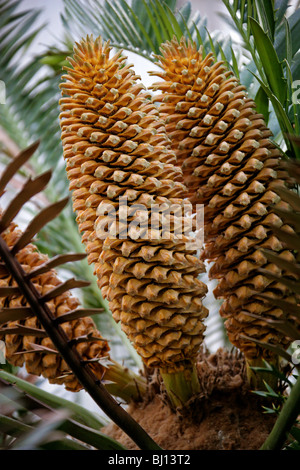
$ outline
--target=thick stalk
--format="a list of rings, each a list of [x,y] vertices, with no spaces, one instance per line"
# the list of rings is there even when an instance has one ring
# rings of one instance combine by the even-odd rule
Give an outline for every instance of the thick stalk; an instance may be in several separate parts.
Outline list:
[[[300,412],[300,376],[299,376],[296,383],[292,388],[290,394],[281,411],[271,432],[261,448],[261,450],[280,450],[285,442],[288,432],[295,422]]]
[[[163,369],[160,369],[160,373],[162,378],[169,398],[173,407],[175,408],[184,406],[191,397],[200,392],[200,386],[197,373],[196,364],[190,363],[182,370],[173,372],[169,372]]]
[[[131,401],[139,401],[146,392],[146,379],[143,377],[134,373],[134,372],[127,368],[122,366],[116,362],[110,359],[111,364],[108,367],[104,375],[103,380],[105,387],[111,394],[120,398],[124,400],[128,403]]]

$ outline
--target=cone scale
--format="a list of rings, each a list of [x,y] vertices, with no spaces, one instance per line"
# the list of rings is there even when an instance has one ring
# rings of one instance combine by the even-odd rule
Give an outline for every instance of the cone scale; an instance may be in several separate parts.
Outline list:
[[[205,329],[203,322],[208,312],[201,302],[208,289],[197,277],[204,271],[204,263],[195,256],[195,250],[187,248],[188,237],[176,238],[175,233],[178,222],[183,218],[186,189],[182,181],[182,171],[176,164],[176,157],[169,147],[170,142],[166,135],[156,107],[151,101],[151,97],[120,53],[110,58],[110,46],[99,38],[88,37],[74,46],[74,55],[69,61],[73,68],[68,68],[62,84],[61,117],[62,140],[68,177],[78,224],[90,263],[94,263],[94,270],[103,296],[107,299],[114,318],[121,326],[148,367],[158,367],[165,373],[177,372],[194,363]],[[159,206],[163,215],[157,222],[154,229],[151,223],[151,209],[155,205]],[[164,231],[163,218],[169,221],[168,229]],[[170,215],[170,208],[176,205],[176,210]]]
[[[287,174],[279,166],[281,155],[270,139],[271,133],[265,124],[263,116],[255,112],[255,104],[248,96],[244,88],[222,62],[215,62],[211,53],[203,57],[202,49],[198,50],[191,42],[183,39],[178,43],[175,39],[161,46],[162,55],[157,57],[162,71],[152,72],[163,80],[153,84],[152,89],[158,93],[153,98],[159,105],[160,115],[165,123],[166,131],[183,172],[184,182],[187,187],[190,200],[194,205],[202,203],[205,207],[205,249],[202,258],[213,264],[208,275],[219,282],[214,292],[216,297],[224,300],[219,314],[226,319],[225,324],[230,341],[244,353],[250,367],[262,358],[276,362],[276,355],[266,346],[280,346],[286,349],[292,340],[270,326],[263,318],[284,319],[286,314],[280,309],[269,305],[260,297],[261,293],[294,302],[292,295],[287,287],[264,276],[260,269],[265,269],[280,276],[283,271],[268,261],[260,249],[265,248],[288,260],[294,260],[294,256],[273,233],[273,227],[281,227],[293,234],[293,228],[286,226],[271,208],[288,208],[276,193],[276,187],[285,186],[288,180]]]

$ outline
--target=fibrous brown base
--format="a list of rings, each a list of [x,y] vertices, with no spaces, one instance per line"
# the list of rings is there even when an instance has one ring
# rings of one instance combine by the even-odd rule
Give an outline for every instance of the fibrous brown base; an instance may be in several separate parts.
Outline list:
[[[221,349],[213,354],[204,353],[199,357],[198,368],[201,385],[201,393],[191,401],[184,414],[172,411],[161,388],[161,393],[151,393],[155,388],[159,387],[159,383],[155,381],[150,387],[150,391],[146,401],[129,405],[128,411],[162,448],[166,450],[255,450],[260,448],[270,432],[275,422],[275,417],[263,413],[261,400],[249,390],[246,381],[244,359],[240,356]],[[103,431],[121,443],[129,450],[137,449],[133,441],[114,424],[111,424]]]

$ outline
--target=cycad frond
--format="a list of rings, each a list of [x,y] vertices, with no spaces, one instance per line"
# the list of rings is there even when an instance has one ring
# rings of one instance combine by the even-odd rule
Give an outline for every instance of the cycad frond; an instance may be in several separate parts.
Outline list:
[[[28,382],[6,372],[0,371],[0,399],[1,409],[0,418],[1,434],[7,438],[1,442],[1,449],[28,450],[89,450],[94,449],[101,450],[124,449],[123,446],[99,431],[107,423],[104,418],[97,416],[86,409],[74,403],[51,394]],[[59,439],[56,438],[58,429],[60,433]],[[62,406],[64,409],[62,414]]]
[[[45,25],[40,27],[34,26],[41,11],[36,10],[18,11],[22,1],[11,2],[9,9],[5,0],[0,2],[0,23],[1,31],[6,32],[0,36],[0,56],[1,78],[5,83],[6,87],[7,103],[11,115],[13,114],[17,126],[27,139],[39,139],[41,143],[38,154],[43,156],[44,169],[55,168],[58,176],[59,171],[63,172],[63,168],[57,168],[57,163],[60,152],[58,113],[57,101],[58,97],[57,85],[59,78],[48,70],[48,76],[45,76],[46,67],[42,71],[41,62],[41,56],[35,56],[21,65],[20,56],[25,55],[27,49],[40,33]],[[28,33],[30,27],[33,31]]]
[[[98,0],[92,2],[85,2],[81,0],[64,0],[65,9],[62,17],[72,36],[77,40],[88,32],[93,33],[96,38],[99,34],[105,40],[110,40],[112,46],[135,53],[153,62],[155,61],[154,55],[159,53],[161,43],[171,39],[175,36],[178,40],[184,36],[196,42],[199,46],[203,44],[205,53],[211,49],[212,39],[206,29],[207,22],[198,11],[193,13],[190,2],[177,9],[177,0],[135,0],[131,2],[124,0],[106,0],[102,3]],[[226,41],[218,34],[213,34],[214,51],[219,57],[223,52],[230,62],[231,56],[231,43],[230,39]]]
[[[300,259],[299,255],[300,249],[300,197],[297,191],[290,189],[278,187],[277,191],[285,205],[284,209],[274,208],[274,212],[283,220],[283,227],[274,227],[275,234],[285,247],[294,253],[293,259],[284,260],[281,256],[273,253],[268,250],[262,250],[268,261],[279,268],[285,274],[279,277],[275,275],[267,269],[263,269],[263,275],[276,282],[280,282],[290,290],[291,295],[288,301],[280,300],[278,302],[274,296],[265,294],[260,297],[271,306],[276,306],[280,308],[285,312],[285,316],[283,320],[279,322],[273,322],[273,326],[282,332],[283,331],[287,333],[292,341],[300,339],[300,292],[298,279],[300,275]],[[297,188],[299,188],[300,180],[300,166],[298,162],[292,162],[290,161],[283,164],[284,168],[289,173]],[[293,232],[287,229],[288,225],[293,228]],[[272,318],[267,319],[272,323]]]

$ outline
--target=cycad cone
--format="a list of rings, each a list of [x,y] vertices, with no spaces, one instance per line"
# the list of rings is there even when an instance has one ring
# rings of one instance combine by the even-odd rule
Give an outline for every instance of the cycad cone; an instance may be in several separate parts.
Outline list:
[[[260,365],[262,357],[273,362],[277,356],[254,341],[286,348],[291,340],[267,324],[264,318],[282,319],[286,316],[281,309],[269,306],[258,295],[263,292],[274,297],[295,302],[287,287],[266,277],[259,272],[259,268],[264,268],[280,276],[282,272],[276,265],[269,263],[259,248],[266,248],[289,260],[294,260],[293,252],[287,250],[272,231],[272,227],[280,227],[284,223],[272,212],[272,207],[286,207],[274,190],[276,186],[284,185],[287,176],[279,167],[280,153],[270,140],[271,132],[267,129],[262,115],[256,114],[254,102],[248,98],[244,87],[238,84],[237,79],[228,71],[222,62],[215,62],[211,53],[203,58],[202,49],[198,50],[195,45],[183,39],[178,43],[175,39],[162,45],[158,64],[164,71],[151,73],[164,79],[151,87],[162,92],[154,97],[159,104],[160,115],[164,119],[167,135],[172,140],[171,147],[181,165],[191,202],[205,205],[205,244],[204,259],[214,262],[210,270],[210,277],[219,281],[214,293],[216,297],[224,299],[220,314],[227,319],[225,323],[230,341],[244,353],[249,364]],[[292,232],[292,228],[285,226],[286,230]]]
[[[75,46],[73,59],[68,59],[73,68],[67,68],[68,74],[63,77],[66,81],[61,86],[63,97],[61,101],[61,122],[63,147],[77,219],[90,263],[95,263],[95,270],[102,293],[108,300],[114,319],[119,322],[147,366],[160,368],[167,382],[170,373],[173,380],[176,374],[189,376],[203,337],[204,328],[203,321],[208,312],[201,303],[207,289],[197,276],[204,271],[203,262],[195,256],[195,251],[187,248],[187,238],[176,239],[174,232],[178,218],[183,214],[183,198],[186,190],[182,182],[182,171],[176,166],[176,157],[169,147],[169,143],[155,105],[150,102],[150,93],[146,91],[120,52],[113,57],[109,57],[110,47],[99,38],[88,37]],[[177,205],[177,214],[170,216],[170,227],[165,233],[161,233],[161,219],[156,230],[150,230],[150,206],[163,204],[166,212],[173,203]],[[127,199],[128,217],[126,222],[119,203]],[[107,203],[114,211],[114,217],[109,213],[98,215]],[[105,227],[115,228],[116,232],[105,233],[98,228]],[[139,238],[136,228],[129,223],[134,220],[139,220]],[[138,203],[143,207],[138,218]],[[189,383],[194,383],[194,379],[188,378]]]
[[[107,341],[102,338],[91,317],[82,317],[75,320],[62,322],[61,326],[69,341],[90,336],[89,341],[79,341],[75,348],[84,361],[93,361],[90,366],[97,379],[107,381],[107,389],[113,394],[128,401],[139,398],[145,391],[145,381],[121,366],[109,357],[109,346]],[[83,388],[81,384],[71,372],[68,366],[58,353],[49,337],[42,337],[38,335],[6,334],[4,329],[4,333],[0,334],[0,338],[5,341],[7,362],[19,367],[25,365],[28,373],[47,378],[51,384],[64,384],[66,389],[73,392],[77,392]],[[33,244],[29,244],[17,253],[16,257],[26,274],[34,270],[48,261],[47,255],[41,254]],[[80,301],[68,291],[46,302],[55,318],[60,317],[80,307]],[[34,286],[42,297],[62,283],[53,269],[35,276],[32,280]],[[2,328],[13,328],[24,327],[42,330],[39,320],[34,315],[23,319],[7,322]],[[9,248],[13,247],[23,233],[12,223],[1,235]],[[27,306],[26,299],[20,294],[0,298],[0,307],[15,308]],[[1,273],[0,280],[1,287],[7,287],[16,284],[7,273]]]

